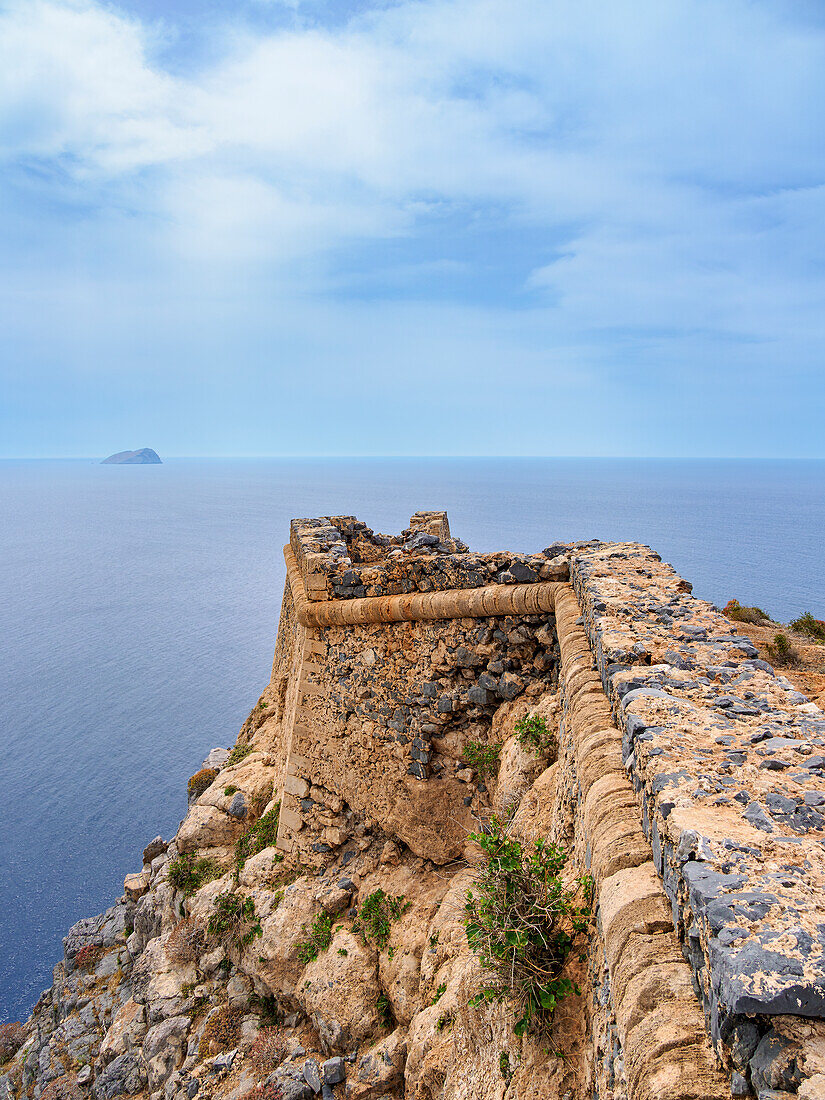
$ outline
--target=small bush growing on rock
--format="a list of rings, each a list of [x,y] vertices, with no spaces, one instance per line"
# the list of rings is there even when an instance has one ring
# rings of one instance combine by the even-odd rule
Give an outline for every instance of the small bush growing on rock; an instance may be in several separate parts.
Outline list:
[[[758,625],[761,623],[770,622],[770,616],[760,608],[753,606],[742,606],[737,599],[730,599],[723,609],[723,614],[731,620]]]
[[[769,642],[766,647],[770,658],[776,665],[792,666],[797,664],[799,659],[799,653],[791,643],[786,634],[780,632],[775,635],[772,643]]]
[[[82,1100],[84,1093],[74,1074],[67,1074],[56,1079],[50,1083],[40,1095],[40,1100]]]
[[[503,823],[493,816],[484,831],[470,836],[484,851],[486,859],[478,872],[475,890],[468,891],[465,909],[465,926],[468,943],[494,977],[473,1000],[479,1003],[513,995],[522,1013],[515,1027],[516,1033],[546,1030],[559,1001],[577,986],[561,973],[574,945],[574,935],[585,930],[589,922],[589,909],[575,904],[576,893],[565,889],[560,876],[567,856],[562,848],[539,839],[530,847],[510,838]]]
[[[531,751],[539,755],[547,752],[551,744],[551,734],[547,727],[546,721],[540,716],[534,714],[525,716],[516,721],[514,729],[516,739],[520,746],[527,751]]]
[[[266,1027],[261,1030],[247,1053],[247,1059],[259,1074],[265,1076],[274,1071],[285,1058],[285,1048],[283,1038],[278,1028],[274,1027]]]
[[[204,768],[195,773],[188,781],[188,792],[190,799],[194,799],[200,796],[212,783],[219,773],[218,769],[210,768]]]
[[[252,752],[252,745],[237,743],[232,749],[226,762],[226,767],[231,766],[239,763]]]
[[[380,951],[385,948],[389,939],[392,921],[397,920],[409,907],[411,903],[406,901],[403,896],[395,897],[386,894],[383,889],[379,888],[367,897],[361,905],[359,913],[360,926],[365,940],[374,942]]]
[[[263,1083],[244,1094],[241,1100],[283,1100],[283,1095],[280,1085],[273,1083]]]
[[[170,862],[167,873],[168,879],[175,889],[181,890],[186,896],[190,896],[208,882],[220,877],[224,873],[219,865],[213,860],[197,856],[193,853],[183,853]]]
[[[92,970],[104,955],[105,951],[104,946],[88,944],[82,947],[75,955],[74,960],[76,967],[81,970],[88,971]]]
[[[257,936],[262,934],[261,922],[256,919],[253,897],[239,893],[228,891],[221,894],[215,899],[214,908],[207,925],[207,935],[212,939],[219,941],[226,947],[234,947],[239,950],[250,943]]]
[[[233,795],[238,792],[239,788],[234,785],[229,785],[224,788],[224,795],[228,797]]]
[[[269,812],[258,818],[244,835],[240,837],[236,843],[236,865],[239,872],[246,860],[267,848],[275,844],[277,837],[280,806],[279,801]]]
[[[391,1004],[386,994],[382,991],[378,996],[376,1002],[376,1008],[380,1019],[384,1027],[389,1030],[393,1029],[394,1021]]]
[[[329,914],[322,912],[313,921],[309,933],[308,939],[298,942],[298,958],[302,963],[307,964],[315,960],[321,952],[325,951],[329,947],[332,936],[332,918]]]
[[[4,1064],[14,1056],[25,1040],[25,1031],[22,1024],[18,1021],[0,1025],[0,1065]]]
[[[481,779],[491,778],[496,774],[499,764],[499,755],[501,747],[499,743],[489,744],[477,741],[471,741],[465,746],[462,756],[467,765],[476,770]]]
[[[243,1014],[240,1009],[224,1006],[208,1018],[199,1044],[198,1055],[201,1059],[234,1047],[240,1039]]]
[[[186,965],[197,961],[204,952],[206,947],[204,931],[201,925],[191,916],[180,921],[174,928],[165,944],[165,950],[171,960],[181,965]]]
[[[811,612],[806,612],[799,618],[793,621],[789,624],[791,628],[799,633],[805,634],[818,640],[825,640],[825,621],[814,618]]]

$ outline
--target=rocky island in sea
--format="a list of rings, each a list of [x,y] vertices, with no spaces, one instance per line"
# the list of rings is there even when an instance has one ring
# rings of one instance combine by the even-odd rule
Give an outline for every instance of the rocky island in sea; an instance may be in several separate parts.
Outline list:
[[[146,447],[137,450],[129,451],[124,451],[113,454],[103,460],[101,464],[161,464],[162,461],[156,451],[151,448]]]
[[[400,535],[382,536],[351,515],[293,520],[285,553],[287,574],[271,678],[230,749],[213,749],[188,782],[188,811],[174,838],[151,840],[113,907],[70,928],[52,981],[26,1023],[0,1025],[0,1100],[402,1100],[822,1100],[825,1095],[825,728],[820,654],[825,622],[806,614],[781,633],[764,612],[731,600],[724,611],[692,595],[690,583],[641,543],[553,542],[540,554],[473,553],[451,533],[445,512],[418,512]]]

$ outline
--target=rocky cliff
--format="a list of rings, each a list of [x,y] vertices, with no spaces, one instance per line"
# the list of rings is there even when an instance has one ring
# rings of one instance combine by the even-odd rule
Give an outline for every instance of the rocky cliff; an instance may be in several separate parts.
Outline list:
[[[2,1100],[138,1096],[155,1100],[308,1098],[482,1100],[757,1096],[762,1100],[825,1098],[825,848],[825,718],[653,552],[634,544],[555,544],[539,555],[473,554],[451,536],[443,513],[418,513],[401,537],[377,536],[352,516],[294,521],[272,678],[230,750],[214,750],[189,782],[189,811],[172,842],[152,840],[114,907],[71,928],[52,981],[21,1033],[0,1035]]]

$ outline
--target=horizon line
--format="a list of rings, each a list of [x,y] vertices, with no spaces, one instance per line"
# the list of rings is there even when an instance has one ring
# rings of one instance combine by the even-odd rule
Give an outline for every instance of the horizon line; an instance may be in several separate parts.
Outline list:
[[[581,461],[758,461],[825,462],[825,455],[816,456],[774,455],[658,455],[597,455],[574,454],[570,455],[490,454],[390,454],[371,455],[353,454],[227,454],[195,455],[169,454],[158,463],[128,463],[124,465],[159,465],[168,461],[259,460],[287,460],[291,461],[338,460],[342,461],[427,460],[472,460]],[[98,455],[61,455],[33,456],[8,455],[0,457],[0,462],[38,462],[61,461],[86,462],[104,464],[104,460]]]

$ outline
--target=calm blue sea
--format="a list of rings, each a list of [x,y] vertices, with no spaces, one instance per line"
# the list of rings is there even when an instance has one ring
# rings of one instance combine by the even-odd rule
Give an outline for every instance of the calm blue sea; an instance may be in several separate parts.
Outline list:
[[[229,745],[269,676],[284,576],[282,552],[291,516],[354,513],[380,531],[397,532],[419,508],[448,508],[453,531],[477,550],[537,551],[552,541],[595,537],[647,541],[694,583],[696,593],[721,604],[734,595],[785,620],[808,609],[825,618],[825,462],[570,460],[318,460],[169,460],[163,466],[117,467],[90,461],[0,462],[0,775],[0,1021],[25,1017],[49,978],[68,925],[107,906],[121,892],[124,873],[139,869],[143,845],[160,831],[168,839],[185,811],[185,782],[213,745]]]

